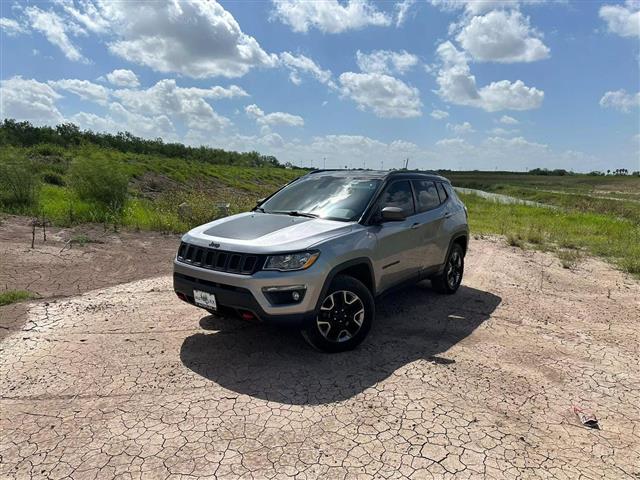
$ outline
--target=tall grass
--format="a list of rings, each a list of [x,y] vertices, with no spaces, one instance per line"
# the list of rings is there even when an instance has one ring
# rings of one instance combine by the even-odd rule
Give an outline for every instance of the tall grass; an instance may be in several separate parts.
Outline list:
[[[517,204],[511,205],[502,204],[473,195],[460,195],[469,210],[470,229],[475,233],[498,234],[508,236],[514,244],[526,243],[533,248],[556,251],[562,249],[578,249],[606,259],[623,270],[636,275],[640,275],[640,225],[628,220],[601,214],[551,209]]]

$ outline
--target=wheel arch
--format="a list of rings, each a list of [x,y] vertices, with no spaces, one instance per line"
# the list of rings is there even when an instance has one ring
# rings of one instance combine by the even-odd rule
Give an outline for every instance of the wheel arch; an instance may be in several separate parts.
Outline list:
[[[332,282],[337,275],[348,275],[362,282],[365,286],[370,291],[372,296],[375,297],[375,282],[373,266],[371,260],[366,257],[360,257],[346,261],[333,267],[325,279],[316,307],[317,312]]]

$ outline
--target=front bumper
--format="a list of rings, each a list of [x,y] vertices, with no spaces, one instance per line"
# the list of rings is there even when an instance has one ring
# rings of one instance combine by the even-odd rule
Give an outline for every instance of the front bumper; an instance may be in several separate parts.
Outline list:
[[[215,294],[222,311],[230,309],[239,312],[250,312],[264,322],[298,326],[315,316],[316,307],[323,285],[325,276],[323,265],[318,262],[306,271],[286,272],[259,271],[252,275],[242,275],[224,272],[214,271],[176,261],[174,263],[174,291],[185,296],[190,303],[194,303],[193,290],[200,290]],[[289,285],[306,285],[306,291],[301,301],[295,304],[279,305],[271,305],[262,288]]]

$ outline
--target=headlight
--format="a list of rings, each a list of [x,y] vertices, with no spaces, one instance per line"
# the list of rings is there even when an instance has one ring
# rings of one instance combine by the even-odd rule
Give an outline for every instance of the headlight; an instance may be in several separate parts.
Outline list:
[[[263,268],[265,270],[271,270],[288,271],[303,270],[309,268],[317,259],[320,253],[318,252],[301,252],[299,253],[294,253],[270,256],[267,259]]]

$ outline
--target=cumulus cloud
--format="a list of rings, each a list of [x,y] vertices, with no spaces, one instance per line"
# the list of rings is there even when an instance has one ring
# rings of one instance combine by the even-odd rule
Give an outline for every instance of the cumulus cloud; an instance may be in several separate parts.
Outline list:
[[[361,110],[369,110],[379,117],[388,118],[407,118],[420,116],[422,105],[418,89],[410,86],[400,80],[388,75],[373,73],[362,73],[346,72],[340,75],[341,93],[355,101]]]
[[[260,125],[270,127],[280,125],[300,127],[304,125],[304,119],[300,116],[282,112],[275,112],[267,114],[255,104],[245,106],[245,111],[248,116],[256,121]]]
[[[454,104],[478,107],[490,112],[502,110],[526,110],[538,108],[542,103],[545,93],[533,87],[528,87],[520,80],[513,82],[506,80],[495,82],[480,88],[477,87],[475,77],[471,73],[465,53],[458,50],[451,42],[447,41],[439,45],[437,49],[437,54],[441,62],[440,68],[437,75],[437,82],[439,86],[437,93],[441,98]]]
[[[441,120],[446,118],[449,117],[449,113],[445,111],[436,109],[437,110],[433,110],[430,114],[431,117],[437,120]]]
[[[613,33],[625,37],[640,37],[640,2],[631,0],[627,0],[626,5],[605,5],[600,8],[599,13],[600,18],[606,22],[608,30]]]
[[[640,92],[634,94],[632,93],[628,93],[623,89],[615,91],[607,91],[600,100],[599,105],[604,108],[612,108],[619,111],[627,113],[631,111],[634,108],[640,107]]]
[[[356,53],[356,61],[359,68],[362,72],[368,73],[391,74],[404,74],[418,64],[419,60],[417,56],[409,53],[404,50],[400,51],[378,50],[366,54],[358,50]]]
[[[455,124],[447,123],[446,128],[450,130],[457,135],[461,135],[475,132],[472,126],[469,122],[466,121],[460,124]]]
[[[114,133],[126,131],[143,138],[161,138],[166,141],[175,141],[180,140],[176,134],[174,125],[166,115],[148,116],[143,115],[129,111],[118,102],[109,105],[108,112],[104,117],[93,113],[79,112],[69,119],[83,129],[88,129],[99,132]]]
[[[4,17],[0,17],[0,27],[7,35],[12,36],[16,36],[20,34],[28,33],[28,29],[15,20],[10,18]]]
[[[184,121],[191,129],[219,130],[230,125],[230,120],[216,113],[206,99],[217,99],[249,96],[244,90],[236,86],[225,88],[218,86],[206,89],[200,88],[185,88],[177,86],[176,81],[172,79],[164,79],[147,89],[125,89],[113,91],[113,95],[120,100],[121,104],[133,113],[149,116],[155,116],[166,115]]]
[[[18,75],[9,79],[0,81],[2,95],[0,95],[0,118],[12,118],[29,121],[37,125],[62,123],[64,119],[57,107],[55,102],[62,97],[47,84],[31,79],[24,79]]]
[[[25,8],[24,12],[29,21],[32,28],[44,34],[48,41],[59,48],[62,52],[69,60],[87,62],[86,58],[82,54],[78,48],[73,44],[69,38],[68,33],[73,33],[77,34],[82,33],[82,30],[74,24],[66,21],[53,11],[44,11],[37,7],[32,7]]]
[[[239,77],[255,67],[274,67],[277,61],[277,56],[265,52],[254,38],[242,32],[239,25],[232,15],[215,1],[186,0],[182,2],[111,2],[102,4],[102,16],[109,21],[111,31],[115,39],[108,44],[111,52],[129,61],[146,66],[161,72],[173,72],[196,78],[203,78],[216,76]]]
[[[84,100],[93,102],[104,105],[106,104],[109,98],[110,92],[108,89],[101,85],[96,84],[86,80],[72,79],[61,79],[63,80],[49,81],[48,84],[55,89],[60,90],[65,90],[75,94]]]
[[[119,87],[129,87],[134,88],[139,86],[139,82],[138,78],[135,73],[130,70],[126,69],[116,69],[106,75],[107,81],[112,84]]]
[[[272,13],[272,18],[290,26],[294,32],[306,33],[310,28],[315,28],[324,33],[339,33],[349,30],[355,30],[370,26],[389,26],[392,22],[391,17],[378,9],[366,0],[350,0],[344,5],[335,0],[311,1],[273,0],[274,9]]]
[[[290,71],[290,79],[294,84],[299,85],[302,81],[300,74],[309,74],[321,83],[334,88],[335,84],[332,79],[332,73],[328,70],[324,70],[311,59],[303,55],[295,55],[288,52],[282,52],[279,57],[281,64]]]
[[[518,120],[512,117],[507,115],[503,115],[499,120],[500,123],[507,125],[516,125],[520,123]]]
[[[459,43],[471,56],[474,60],[487,62],[488,61],[505,63],[520,62],[531,62],[544,59],[549,57],[549,48],[542,42],[540,33],[531,28],[528,18],[523,16],[519,11],[510,11],[494,10],[483,16],[475,16],[461,29],[456,38]]]

